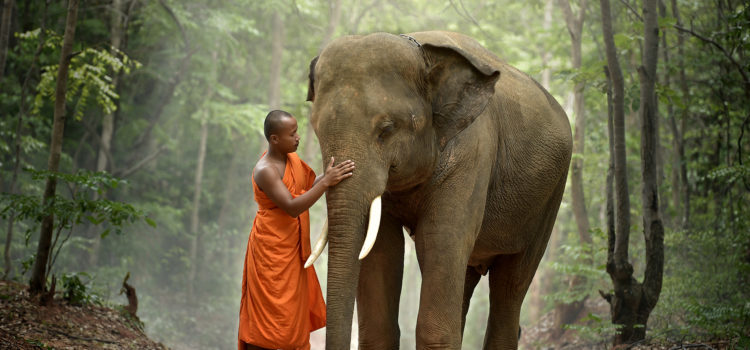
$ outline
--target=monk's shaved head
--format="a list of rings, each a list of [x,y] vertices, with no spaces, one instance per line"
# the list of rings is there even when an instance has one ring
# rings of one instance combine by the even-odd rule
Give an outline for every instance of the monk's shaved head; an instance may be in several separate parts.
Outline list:
[[[267,114],[264,123],[264,134],[266,139],[270,142],[270,136],[277,133],[282,124],[282,120],[286,118],[294,118],[291,114],[285,111],[281,110],[273,110]]]

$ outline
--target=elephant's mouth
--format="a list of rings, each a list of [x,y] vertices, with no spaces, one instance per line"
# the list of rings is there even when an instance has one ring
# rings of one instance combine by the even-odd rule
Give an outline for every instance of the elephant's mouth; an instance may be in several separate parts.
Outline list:
[[[380,194],[372,202],[370,207],[369,220],[364,242],[359,255],[359,260],[363,259],[368,255],[376,240],[379,228],[382,211],[382,202]],[[319,257],[328,241],[328,220],[326,220],[321,233],[309,257],[304,266],[306,268],[312,265],[315,261]]]

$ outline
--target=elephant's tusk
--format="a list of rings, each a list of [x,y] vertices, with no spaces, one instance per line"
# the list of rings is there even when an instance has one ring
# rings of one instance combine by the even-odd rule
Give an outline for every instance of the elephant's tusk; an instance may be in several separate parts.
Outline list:
[[[368,255],[374,244],[378,233],[381,216],[382,209],[381,196],[377,196],[372,202],[370,209],[370,214],[367,232],[363,246],[359,256],[360,261]]]
[[[304,266],[304,268],[308,268],[315,262],[322,252],[326,245],[328,241],[328,220],[326,219],[318,239],[311,253]]]

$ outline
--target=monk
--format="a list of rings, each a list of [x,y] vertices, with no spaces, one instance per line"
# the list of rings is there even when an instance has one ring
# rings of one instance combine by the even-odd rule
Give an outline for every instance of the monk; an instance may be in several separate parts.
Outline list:
[[[304,268],[304,263],[311,253],[308,209],[323,195],[328,188],[351,176],[355,166],[350,159],[334,166],[333,157],[322,175],[317,177],[311,168],[295,154],[300,138],[297,132],[297,122],[291,114],[275,109],[267,115],[264,124],[264,134],[270,146],[255,166],[252,178],[255,199],[258,209],[249,238],[244,265],[241,302],[239,316],[238,349],[310,349],[309,333],[323,327],[326,321],[325,305],[314,267]]]

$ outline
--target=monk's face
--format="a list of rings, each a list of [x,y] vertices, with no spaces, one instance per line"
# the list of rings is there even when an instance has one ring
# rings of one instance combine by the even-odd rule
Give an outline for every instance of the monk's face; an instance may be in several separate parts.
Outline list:
[[[292,117],[288,117],[281,119],[279,128],[277,134],[272,135],[274,139],[275,145],[279,150],[285,153],[291,153],[296,151],[298,147],[300,138],[297,132],[298,131],[298,127],[296,119]]]

